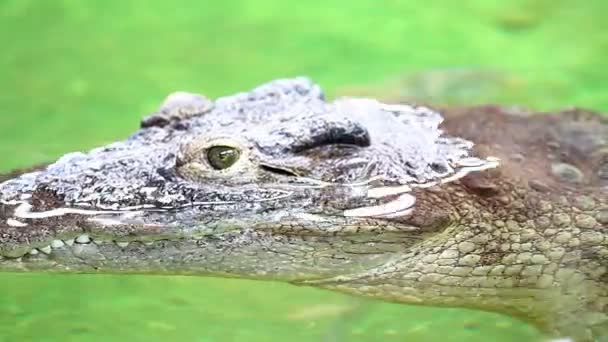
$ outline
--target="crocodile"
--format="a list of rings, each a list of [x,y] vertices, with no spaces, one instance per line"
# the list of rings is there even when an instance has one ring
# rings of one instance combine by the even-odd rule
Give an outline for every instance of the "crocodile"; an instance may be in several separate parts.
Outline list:
[[[139,128],[126,139],[87,151],[68,153],[52,163],[9,173],[0,182],[0,270],[10,272],[52,272],[191,275],[268,279],[333,290],[398,303],[479,309],[511,315],[533,324],[551,336],[571,338],[582,341],[598,340],[608,332],[608,120],[597,113],[577,108],[540,114],[514,107],[486,106],[442,108],[402,102],[387,103],[369,98],[340,97],[328,102],[320,86],[305,77],[272,80],[250,90],[213,100],[190,92],[170,93],[158,110],[142,119]]]

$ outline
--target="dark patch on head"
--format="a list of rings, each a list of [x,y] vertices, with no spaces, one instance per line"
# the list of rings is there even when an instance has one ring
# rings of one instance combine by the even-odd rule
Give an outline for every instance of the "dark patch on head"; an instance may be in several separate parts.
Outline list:
[[[179,118],[173,117],[154,114],[143,119],[140,124],[140,128],[144,128],[155,127],[163,128],[169,126],[174,130],[183,131],[188,130],[189,124],[183,121]]]
[[[155,114],[146,117],[141,121],[140,126],[142,128],[157,127],[162,128],[166,126],[170,123],[170,118],[161,115]]]
[[[429,165],[429,166],[433,171],[437,173],[444,174],[448,172],[448,167],[447,165],[434,162]]]
[[[371,143],[368,131],[362,126],[358,124],[350,122],[348,122],[344,125],[340,125],[336,124],[331,126],[323,126],[319,129],[312,131],[311,135],[299,141],[297,141],[295,145],[291,147],[291,151],[297,153],[319,147],[331,145],[344,145],[351,146],[368,147]]]
[[[186,122],[180,121],[176,121],[178,122],[174,122],[171,127],[175,130],[181,131],[185,131],[189,129],[190,128],[190,124]]]

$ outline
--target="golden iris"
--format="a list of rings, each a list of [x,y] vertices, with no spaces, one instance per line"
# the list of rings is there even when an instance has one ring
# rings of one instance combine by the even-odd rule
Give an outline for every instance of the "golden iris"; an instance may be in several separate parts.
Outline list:
[[[210,165],[215,169],[220,170],[225,169],[231,166],[236,163],[240,156],[240,151],[234,147],[226,146],[212,146],[207,151],[207,159]]]

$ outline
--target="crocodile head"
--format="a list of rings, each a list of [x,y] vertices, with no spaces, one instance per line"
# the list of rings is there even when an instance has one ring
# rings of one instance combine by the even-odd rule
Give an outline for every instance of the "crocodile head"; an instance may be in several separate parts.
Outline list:
[[[471,142],[445,135],[438,127],[442,120],[438,113],[427,108],[404,105],[388,105],[372,100],[348,98],[327,102],[318,86],[303,78],[269,82],[250,91],[212,101],[200,95],[180,93],[171,94],[156,112],[142,120],[140,129],[127,139],[83,153],[71,153],[36,171],[24,173],[0,184],[0,253],[13,269],[190,274],[217,274],[296,281],[319,279],[366,270],[385,263],[426,236],[442,230],[452,222],[449,213],[415,215],[416,198],[411,189],[431,188],[454,181],[470,172],[496,167],[498,160],[471,156]]]

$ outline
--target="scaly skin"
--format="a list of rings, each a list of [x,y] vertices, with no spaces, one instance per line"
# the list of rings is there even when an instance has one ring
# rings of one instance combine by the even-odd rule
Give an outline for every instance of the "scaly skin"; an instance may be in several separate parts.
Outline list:
[[[468,176],[436,191],[417,193],[419,216],[432,223],[435,218],[429,214],[452,217],[451,224],[406,252],[396,260],[366,273],[315,282],[314,285],[405,303],[475,308],[509,314],[530,322],[552,335],[560,337],[568,336],[583,341],[608,337],[608,293],[606,268],[608,264],[608,177],[608,125],[606,120],[590,112],[577,110],[534,116],[495,107],[486,107],[445,110],[445,130],[451,134],[474,140],[479,155],[492,155],[501,158],[501,167]]]
[[[47,167],[14,172],[0,186],[0,270],[108,273],[207,274],[279,280],[405,303],[473,308],[510,314],[532,323],[552,335],[586,341],[608,336],[606,267],[608,216],[608,123],[598,115],[580,110],[534,116],[519,111],[490,107],[442,109],[444,134],[438,130],[439,114],[424,107],[398,106],[356,100],[324,101],[319,87],[304,79],[275,81],[247,93],[213,101],[187,93],[171,96],[158,112],[142,121],[142,129],[125,141],[86,155],[71,155]],[[234,146],[241,152],[237,162],[222,170],[213,170],[208,159],[211,146]]]

